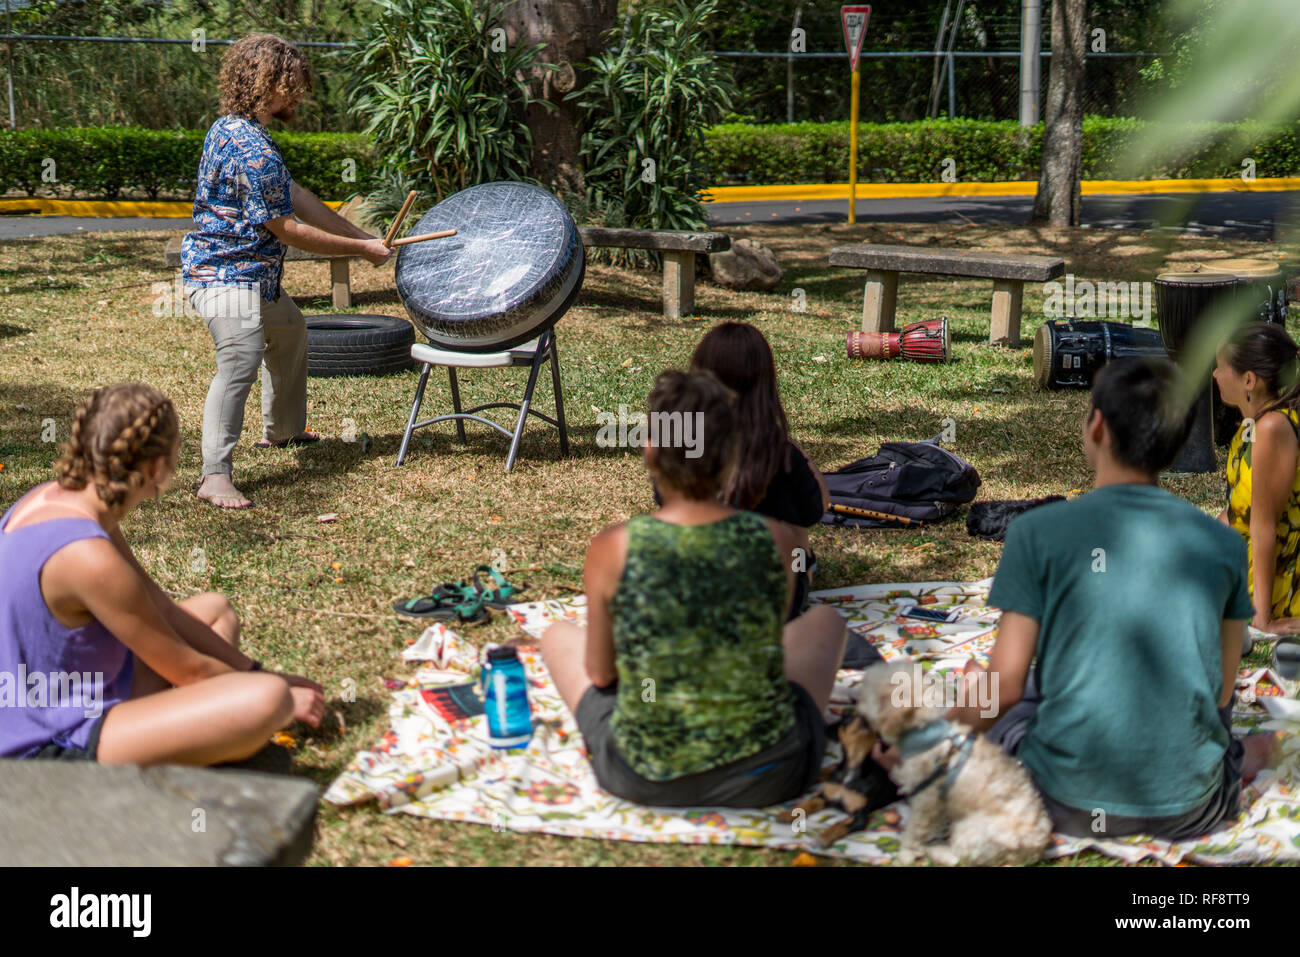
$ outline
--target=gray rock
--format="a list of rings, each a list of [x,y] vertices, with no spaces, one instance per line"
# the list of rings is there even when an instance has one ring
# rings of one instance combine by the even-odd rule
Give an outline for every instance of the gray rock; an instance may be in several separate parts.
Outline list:
[[[77,762],[0,760],[0,866],[254,866],[299,864],[306,858],[311,848],[319,791],[310,781],[248,771],[219,770],[174,766],[142,767]]]
[[[709,254],[709,266],[714,280],[734,290],[754,290],[769,291],[775,288],[781,280],[783,273],[776,260],[774,253],[768,248],[748,239],[742,239],[733,243],[730,250]]]

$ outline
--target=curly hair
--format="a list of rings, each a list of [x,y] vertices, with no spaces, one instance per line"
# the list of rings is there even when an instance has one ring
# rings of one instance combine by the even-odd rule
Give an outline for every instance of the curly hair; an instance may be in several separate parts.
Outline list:
[[[111,385],[99,389],[77,408],[71,434],[54,466],[57,482],[63,489],[78,490],[93,482],[100,499],[110,506],[120,505],[131,490],[144,486],[146,479],[143,467],[160,457],[171,457],[179,438],[179,420],[172,402],[158,390],[143,384],[131,383]]]
[[[734,406],[735,394],[710,372],[667,370],[658,376],[649,397],[650,419],[671,422],[676,415],[683,429],[677,437],[670,435],[667,442],[656,447],[654,463],[660,482],[669,484],[690,499],[698,501],[715,501],[726,486],[733,467],[738,444]],[[684,437],[686,417],[692,417],[695,427],[692,431],[696,440],[694,454],[672,439]]]
[[[221,113],[254,117],[278,94],[288,98],[296,93],[307,94],[312,90],[312,78],[309,64],[299,49],[279,36],[259,33],[245,36],[230,46],[222,56],[219,79]]]

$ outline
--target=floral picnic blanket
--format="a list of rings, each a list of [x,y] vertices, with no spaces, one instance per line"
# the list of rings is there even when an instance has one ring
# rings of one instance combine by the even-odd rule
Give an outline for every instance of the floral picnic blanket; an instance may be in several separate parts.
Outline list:
[[[598,786],[574,720],[560,698],[534,646],[519,648],[528,679],[535,733],[527,748],[496,752],[487,743],[486,719],[475,711],[468,684],[477,677],[478,651],[441,624],[434,624],[402,657],[425,665],[393,693],[389,709],[391,728],[373,748],[360,752],[326,792],[325,799],[339,806],[375,800],[384,811],[489,825],[495,829],[631,841],[765,846],[882,864],[894,862],[908,808],[902,800],[875,813],[866,828],[823,848],[816,835],[845,816],[829,808],[790,824],[777,822],[778,807],[755,810],[707,807],[689,809],[645,807],[608,795]],[[1164,863],[1237,864],[1300,859],[1300,726],[1289,713],[1296,687],[1267,669],[1246,669],[1239,676],[1235,731],[1270,730],[1281,732],[1285,757],[1278,769],[1261,773],[1242,793],[1243,816],[1233,825],[1196,841],[1178,844],[1141,837],[1097,841],[1055,836],[1047,857],[1069,856],[1089,848],[1129,863],[1149,857]],[[813,592],[813,600],[835,606],[847,619],[850,629],[872,643],[886,659],[910,657],[941,673],[960,668],[970,656],[986,662],[999,612],[986,606],[991,578],[979,581],[876,584]],[[553,621],[586,622],[584,597],[512,605],[508,614],[534,639]],[[852,705],[861,671],[842,670],[837,677],[830,710],[841,713]],[[900,616],[906,606],[918,603],[956,612],[953,621],[934,624]],[[828,743],[825,764],[838,764],[840,745]]]

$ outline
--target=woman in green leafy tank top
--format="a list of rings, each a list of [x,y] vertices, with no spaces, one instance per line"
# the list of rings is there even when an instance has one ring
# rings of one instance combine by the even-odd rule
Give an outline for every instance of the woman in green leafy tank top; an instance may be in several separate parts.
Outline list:
[[[661,374],[650,397],[651,439],[643,455],[664,502],[656,512],[601,531],[589,546],[583,575],[589,606],[587,629],[560,622],[544,633],[542,649],[548,668],[582,732],[599,781],[606,791],[635,802],[664,806],[711,805],[761,807],[789,800],[804,792],[816,779],[824,749],[824,714],[847,636],[843,619],[833,608],[821,605],[782,627],[793,589],[796,540],[780,522],[718,504],[734,464],[736,439],[732,393],[710,374],[673,372]]]

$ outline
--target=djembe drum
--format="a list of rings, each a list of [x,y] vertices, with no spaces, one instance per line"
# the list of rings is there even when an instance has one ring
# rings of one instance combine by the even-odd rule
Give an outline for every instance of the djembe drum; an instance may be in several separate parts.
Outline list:
[[[1265,321],[1285,326],[1288,304],[1288,296],[1285,273],[1276,262],[1262,259],[1236,259],[1213,262],[1208,265],[1212,271],[1233,274],[1238,281],[1235,291],[1236,307],[1243,321]],[[1222,402],[1217,383],[1211,385],[1211,404],[1214,438],[1219,447],[1228,447],[1242,419],[1240,411]]]
[[[1158,323],[1162,340],[1171,358],[1179,361],[1190,341],[1205,321],[1221,316],[1234,309],[1237,299],[1238,277],[1226,272],[1169,272],[1158,274],[1155,283]],[[1197,393],[1192,431],[1171,467],[1171,471],[1183,473],[1206,473],[1215,471],[1215,463],[1210,382],[1208,378]]]
[[[950,354],[950,339],[946,316],[936,319],[919,321],[908,325],[899,333],[879,333],[851,331],[847,335],[847,349],[849,358],[885,359],[902,358],[922,363],[939,363],[948,361]]]
[[[1071,320],[1061,322],[1047,321],[1036,331],[1033,352],[1033,368],[1036,381],[1040,389],[1090,388],[1096,373],[1110,360],[1126,356],[1150,356],[1164,358],[1166,354],[1159,331],[1111,321]]]
[[[472,353],[501,352],[522,344],[551,329],[577,297],[585,271],[584,248],[568,210],[561,201],[541,187],[513,182],[495,182],[471,187],[449,197],[428,211],[411,232],[419,234],[455,229],[454,237],[400,247],[395,270],[397,291],[415,325],[439,348]]]

